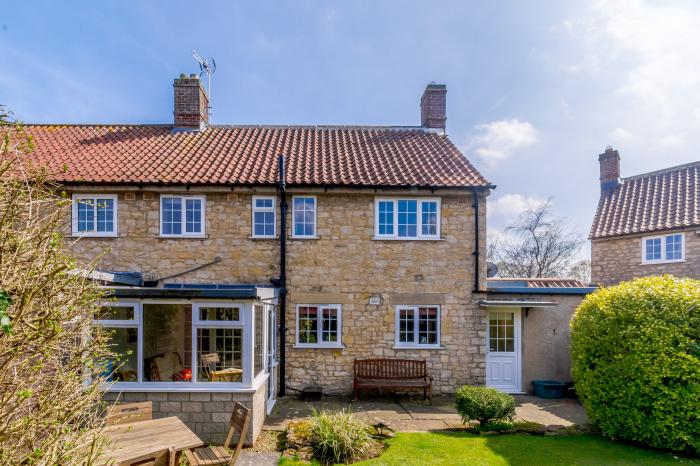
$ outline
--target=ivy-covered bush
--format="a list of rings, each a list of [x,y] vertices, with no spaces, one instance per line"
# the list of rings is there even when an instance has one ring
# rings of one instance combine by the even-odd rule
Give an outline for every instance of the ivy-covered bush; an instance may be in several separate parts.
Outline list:
[[[700,280],[684,279],[668,276],[641,278],[612,287],[600,289],[586,297],[576,311],[571,323],[572,368],[576,389],[592,422],[605,436],[639,442],[659,448],[700,453]]]
[[[458,413],[460,414],[464,423],[474,420],[478,420],[481,426],[485,426],[490,423],[498,421],[511,421],[515,413],[515,402],[512,396],[498,391],[492,388],[465,385],[458,389],[456,393],[456,405]]]

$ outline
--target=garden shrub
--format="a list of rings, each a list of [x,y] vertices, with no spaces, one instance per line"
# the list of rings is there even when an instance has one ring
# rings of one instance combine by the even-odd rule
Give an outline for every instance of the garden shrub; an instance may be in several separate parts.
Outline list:
[[[350,411],[344,409],[337,411],[314,411],[311,421],[310,434],[310,442],[316,457],[327,463],[345,463],[354,459],[362,459],[373,446],[374,441],[371,435],[371,428],[366,424],[356,419]]]
[[[571,323],[572,368],[576,389],[593,424],[605,436],[639,442],[655,447],[700,453],[700,308],[700,280],[682,279],[667,275],[660,277],[641,278],[612,287],[600,289],[586,297],[576,311]]]
[[[474,420],[478,420],[481,426],[498,421],[511,421],[515,413],[515,402],[513,396],[497,391],[496,389],[484,387],[476,387],[465,385],[458,389],[456,393],[456,404],[457,410],[461,416],[464,423]]]

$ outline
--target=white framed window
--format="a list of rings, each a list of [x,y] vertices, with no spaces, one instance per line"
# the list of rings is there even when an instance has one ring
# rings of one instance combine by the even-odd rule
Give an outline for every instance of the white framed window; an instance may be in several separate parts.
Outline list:
[[[166,237],[203,237],[205,234],[205,222],[206,200],[205,196],[185,196],[161,195],[160,200],[160,235]]]
[[[329,347],[337,348],[342,347],[342,306],[338,304],[300,304],[296,306],[296,332],[297,336],[296,345],[298,347],[320,348]]]
[[[274,309],[269,305],[230,301],[135,299],[126,301],[101,303],[101,309],[96,313],[93,324],[107,330],[108,345],[114,355],[100,365],[101,374],[109,384],[105,389],[118,391],[161,390],[197,390],[226,391],[247,390],[265,382],[269,367],[266,363],[269,352],[267,344],[269,337],[269,318]]]
[[[417,239],[440,239],[440,219],[441,203],[440,198],[376,198],[375,203],[375,239]]]
[[[440,306],[434,305],[401,305],[396,307],[395,314],[395,348],[440,348]]]
[[[316,238],[316,196],[293,196],[292,201],[292,218],[293,222],[292,229],[292,237],[299,238]]]
[[[72,213],[72,235],[78,236],[112,237],[117,236],[117,195],[111,194],[73,194]]]
[[[252,201],[252,236],[255,238],[272,238],[276,236],[276,196],[253,196]]]
[[[675,234],[652,236],[642,238],[642,263],[647,264],[677,262],[681,262],[685,260],[684,253],[684,233],[675,233]]]

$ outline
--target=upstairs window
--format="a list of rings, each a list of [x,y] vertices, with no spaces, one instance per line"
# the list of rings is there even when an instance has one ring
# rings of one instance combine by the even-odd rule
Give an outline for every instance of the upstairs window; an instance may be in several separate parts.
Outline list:
[[[73,194],[72,221],[72,234],[83,236],[117,236],[117,195]]]
[[[643,238],[642,245],[642,263],[649,263],[679,262],[684,260],[684,238],[682,233],[666,235],[661,236],[647,237]]]
[[[316,198],[313,196],[293,196],[293,209],[292,213],[293,217],[293,237],[302,238],[312,238],[316,237]]]
[[[202,237],[205,233],[205,196],[164,196],[161,196],[161,236],[180,237]]]
[[[440,239],[440,200],[432,198],[428,199],[414,198],[416,199],[377,199],[375,203],[375,238],[380,239]]]
[[[275,198],[274,196],[253,196],[253,215],[252,219],[253,229],[252,236],[258,238],[275,237],[276,231],[276,221]]]

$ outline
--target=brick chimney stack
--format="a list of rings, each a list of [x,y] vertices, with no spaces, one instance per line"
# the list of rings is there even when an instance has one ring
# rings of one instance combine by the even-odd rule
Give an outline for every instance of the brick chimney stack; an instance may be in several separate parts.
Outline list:
[[[611,190],[617,188],[620,184],[620,156],[618,151],[609,146],[605,149],[605,152],[599,155],[600,173],[600,179],[601,191]]]
[[[431,82],[426,88],[422,96],[420,104],[421,110],[421,126],[428,128],[446,129],[446,84],[438,84]]]
[[[181,74],[179,78],[174,80],[174,125],[175,129],[188,130],[205,130],[209,122],[209,100],[206,92],[201,82],[196,74]]]

